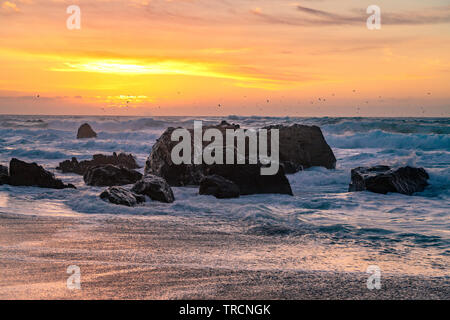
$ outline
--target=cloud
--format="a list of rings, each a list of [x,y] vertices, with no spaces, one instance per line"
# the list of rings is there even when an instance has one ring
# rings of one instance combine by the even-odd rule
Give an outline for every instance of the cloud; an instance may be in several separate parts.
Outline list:
[[[252,14],[267,23],[292,25],[307,26],[353,25],[364,25],[368,17],[364,9],[356,9],[347,14],[340,14],[328,11],[320,10],[308,7],[297,5],[295,8],[296,11],[301,13],[301,16],[276,16],[264,13],[260,10],[251,10]],[[385,12],[382,9],[381,20],[383,25],[420,25],[429,24],[450,23],[450,6],[442,6],[440,7],[426,8],[420,11],[405,11],[401,13]]]
[[[16,13],[20,12],[20,10],[14,2],[6,1],[1,2],[0,11],[3,14],[7,14]]]

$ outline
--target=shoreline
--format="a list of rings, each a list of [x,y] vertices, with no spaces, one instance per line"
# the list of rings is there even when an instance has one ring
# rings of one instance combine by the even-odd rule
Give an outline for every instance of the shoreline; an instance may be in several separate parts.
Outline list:
[[[183,228],[183,222],[160,217],[151,218],[108,216],[98,220],[82,217],[40,216],[0,213],[0,244],[1,250],[0,299],[169,299],[292,299],[296,300],[309,299],[450,299],[449,277],[440,277],[382,274],[382,290],[368,290],[366,286],[367,274],[362,272],[302,271],[279,268],[271,270],[256,265],[251,269],[217,266],[201,267],[202,261],[221,246],[221,239],[230,246],[229,257],[231,261],[236,248],[248,240],[245,235],[231,237],[224,232],[216,231],[206,226],[195,228]],[[81,290],[68,290],[65,283],[70,275],[65,272],[69,265],[78,265],[81,269]],[[187,247],[195,252],[196,265],[186,259],[190,256],[182,254]],[[264,253],[266,259],[277,259],[278,251]],[[276,247],[277,239],[266,238],[266,245]]]

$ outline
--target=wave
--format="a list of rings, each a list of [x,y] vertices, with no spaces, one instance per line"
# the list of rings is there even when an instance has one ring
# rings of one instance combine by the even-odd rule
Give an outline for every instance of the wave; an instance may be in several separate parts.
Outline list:
[[[331,147],[349,149],[382,148],[390,148],[416,150],[449,150],[450,142],[450,135],[442,134],[410,134],[392,133],[379,130],[371,130],[373,131],[351,134],[330,134],[326,135],[326,139]]]

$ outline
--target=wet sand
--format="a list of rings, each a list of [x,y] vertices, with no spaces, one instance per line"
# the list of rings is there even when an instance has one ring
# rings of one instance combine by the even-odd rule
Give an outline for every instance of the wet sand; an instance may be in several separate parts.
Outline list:
[[[228,225],[216,228],[220,221],[198,222],[195,227],[186,228],[187,218],[153,217],[131,217],[127,218],[108,216],[93,219],[82,215],[65,217],[0,214],[0,299],[7,299],[450,299],[449,277],[412,276],[383,274],[381,290],[368,290],[366,286],[367,274],[362,272],[303,271],[284,267],[286,252],[277,252],[281,241],[286,248],[286,240],[272,237],[256,237],[240,232],[239,226]],[[81,290],[69,290],[65,284],[69,275],[66,271],[69,265],[78,265],[81,270]],[[243,256],[250,261],[254,258],[255,264],[248,263],[248,268],[233,266],[233,261]],[[262,258],[275,265],[280,261],[279,268],[270,268],[260,262]],[[291,239],[288,246],[296,248],[302,244]],[[261,255],[254,257],[256,251]]]

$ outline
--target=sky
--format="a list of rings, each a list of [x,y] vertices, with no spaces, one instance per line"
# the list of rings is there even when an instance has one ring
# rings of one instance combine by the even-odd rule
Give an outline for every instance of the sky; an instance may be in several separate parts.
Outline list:
[[[0,0],[0,114],[161,115],[351,116],[450,116],[450,5],[448,0],[305,0],[301,1],[277,0],[99,0],[95,1],[55,0]],[[369,30],[365,23],[370,15],[365,11],[372,4],[381,8],[381,30]],[[81,9],[80,29],[67,29],[67,6],[76,5]]]

